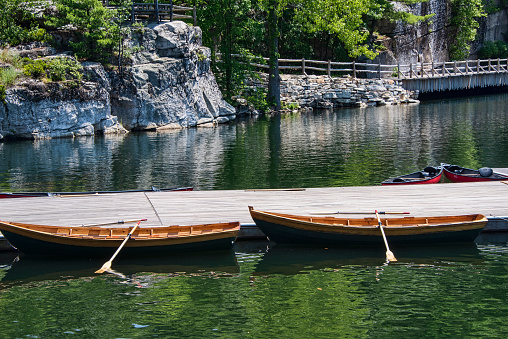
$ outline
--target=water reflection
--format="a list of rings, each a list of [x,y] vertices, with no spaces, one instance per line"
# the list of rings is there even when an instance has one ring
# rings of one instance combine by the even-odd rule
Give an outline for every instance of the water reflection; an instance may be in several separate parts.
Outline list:
[[[113,263],[113,274],[122,279],[130,279],[143,273],[160,274],[166,276],[174,276],[191,274],[204,275],[239,274],[239,268],[233,251],[217,251],[215,252],[181,254],[177,256],[173,255],[152,257],[134,258],[121,258]],[[88,277],[99,277],[94,272],[103,265],[105,260],[95,259],[91,260],[87,259],[68,258],[64,259],[53,256],[40,256],[20,254],[16,252],[2,254],[0,259],[3,264],[3,276],[0,281],[0,286],[6,287],[38,281],[64,280]]]
[[[4,191],[74,191],[144,189],[151,187],[177,187],[192,186],[196,189],[231,189],[342,186],[378,184],[387,178],[420,170],[426,166],[446,162],[472,168],[483,166],[508,168],[508,120],[505,113],[508,94],[424,103],[420,105],[387,106],[378,108],[330,110],[271,116],[209,128],[189,129],[151,133],[132,133],[128,135],[0,143],[0,189]]]
[[[288,275],[304,273],[314,270],[331,270],[355,267],[378,267],[386,265],[385,252],[378,248],[372,249],[366,248],[346,249],[302,247],[274,245],[269,247],[256,267],[254,275],[284,274]],[[401,265],[410,267],[427,266],[472,265],[481,264],[483,261],[475,243],[462,243],[460,244],[448,244],[436,246],[401,247],[393,250],[397,260],[393,265]]]

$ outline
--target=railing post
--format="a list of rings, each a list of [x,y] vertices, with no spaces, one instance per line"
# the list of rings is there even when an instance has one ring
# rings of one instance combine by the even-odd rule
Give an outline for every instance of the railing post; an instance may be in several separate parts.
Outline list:
[[[401,77],[400,64],[400,63],[399,61],[397,64],[397,77],[400,81]]]
[[[197,26],[197,16],[196,5],[194,5],[193,10],[193,14],[194,26]]]
[[[155,0],[155,8],[156,22],[159,24],[160,23],[159,8],[158,0]]]
[[[466,60],[465,63],[465,73],[468,74],[468,60]]]
[[[436,75],[434,63],[434,60],[432,60],[431,67],[432,71],[431,72],[432,77],[434,77]]]
[[[498,58],[497,61],[497,73],[500,73],[500,58]]]
[[[327,71],[328,73],[328,77],[332,78],[331,77],[331,62],[332,61],[328,60],[328,67]]]
[[[442,75],[445,76],[446,70],[446,65],[445,61],[443,61],[442,68]]]
[[[134,2],[131,7],[131,22],[134,23],[135,23],[135,11]]]
[[[307,75],[306,73],[305,64],[305,60],[306,59],[302,58],[302,73],[303,75]]]
[[[409,66],[410,66],[410,78],[414,77],[413,76],[413,71],[412,67],[413,69],[412,64],[411,62]]]
[[[480,72],[480,61],[481,60],[477,59],[477,66],[476,73],[479,74]]]
[[[379,58],[378,61],[378,78],[381,79],[381,62]]]
[[[352,64],[353,72],[353,78],[356,78],[356,65],[354,59]]]
[[[491,70],[491,60],[489,57],[488,62],[488,72],[492,71]]]
[[[170,0],[170,20],[172,23],[173,19],[173,0]]]
[[[454,74],[457,74],[457,64],[455,60],[454,63]]]

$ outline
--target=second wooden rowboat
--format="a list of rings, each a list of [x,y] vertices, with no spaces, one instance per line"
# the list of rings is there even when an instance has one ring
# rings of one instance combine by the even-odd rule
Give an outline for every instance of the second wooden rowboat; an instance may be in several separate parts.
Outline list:
[[[126,227],[114,227],[52,226],[0,221],[0,230],[7,240],[15,247],[22,252],[40,254],[75,255],[93,257],[111,255],[120,245],[132,228]],[[170,226],[140,227],[136,229],[122,251],[121,255],[148,255],[179,251],[227,250],[231,248],[240,228],[239,222],[207,224],[188,226]]]
[[[260,211],[249,207],[250,213],[255,223],[268,238],[276,243],[322,245],[333,247],[362,246],[383,246],[382,234],[378,227],[378,221],[376,217],[356,218],[347,218],[303,216]],[[473,215],[453,216],[423,217],[381,218],[383,229],[390,244],[425,244],[451,242],[462,242],[473,241],[485,226],[488,220],[485,216],[478,214]]]

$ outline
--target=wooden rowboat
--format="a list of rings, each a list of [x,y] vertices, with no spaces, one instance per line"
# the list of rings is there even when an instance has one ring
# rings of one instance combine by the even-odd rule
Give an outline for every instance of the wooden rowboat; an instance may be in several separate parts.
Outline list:
[[[162,192],[185,191],[192,191],[194,187],[186,187],[168,188],[160,189],[153,187],[151,189],[143,190],[134,190],[112,191],[96,191],[74,192],[11,192],[0,192],[0,199],[7,198],[16,198],[39,197],[77,196],[86,195],[114,194],[122,193],[145,192]]]
[[[249,207],[252,218],[261,231],[272,241],[277,243],[294,244],[309,244],[339,247],[348,246],[383,246],[383,238],[378,225],[378,221],[376,217],[356,218],[348,218],[301,216],[260,211]],[[455,216],[421,217],[381,218],[384,231],[390,244],[411,244],[420,243],[425,244],[449,242],[460,242],[473,241],[485,226],[488,218],[479,214]]]
[[[383,185],[398,185],[421,184],[429,184],[438,183],[441,179],[443,171],[442,166],[432,167],[434,166],[429,166],[420,171],[400,176],[386,180],[381,183]]]
[[[443,164],[444,174],[446,178],[453,182],[471,182],[488,181],[492,181],[507,180],[508,176],[500,173],[494,172],[490,167],[484,167],[477,170],[462,167],[454,165]]]
[[[42,254],[77,255],[92,257],[111,255],[119,247],[133,227],[114,227],[52,226],[28,224],[13,222],[0,221],[0,230],[7,240],[21,252]],[[143,255],[158,254],[177,251],[190,251],[223,250],[230,249],[238,233],[240,226],[239,222],[207,224],[188,226],[170,226],[140,227],[136,229],[122,251],[122,255]]]

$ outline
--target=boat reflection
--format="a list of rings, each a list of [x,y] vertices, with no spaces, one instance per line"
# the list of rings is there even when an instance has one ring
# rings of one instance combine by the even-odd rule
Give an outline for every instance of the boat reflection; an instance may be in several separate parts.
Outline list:
[[[350,248],[346,249],[332,248],[303,247],[284,245],[270,245],[257,266],[254,275],[266,275],[277,274],[290,275],[306,273],[312,270],[335,269],[349,267],[376,267],[386,264],[385,252],[377,248]],[[475,243],[468,242],[441,245],[392,248],[397,261],[389,265],[422,265],[441,266],[471,264],[479,264],[483,262],[482,257]]]
[[[234,274],[239,273],[239,268],[233,251],[212,251],[152,257],[128,258],[121,258],[113,262],[112,268],[114,273],[123,278],[141,273],[176,274]],[[0,281],[0,285],[17,285],[35,281],[70,279],[99,276],[94,272],[103,265],[107,259],[83,259],[73,258],[65,259],[54,257],[40,257],[32,255],[21,254],[12,260],[11,263],[3,268],[5,274]]]

